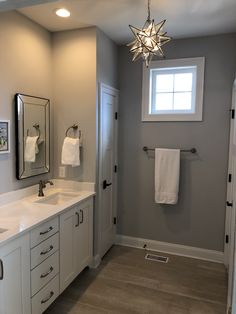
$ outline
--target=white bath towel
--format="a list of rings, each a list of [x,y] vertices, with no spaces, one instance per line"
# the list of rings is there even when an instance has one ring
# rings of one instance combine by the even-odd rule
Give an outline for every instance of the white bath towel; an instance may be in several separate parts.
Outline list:
[[[35,162],[36,158],[36,155],[39,151],[37,143],[38,137],[39,136],[32,136],[34,137],[27,136],[26,138],[25,147],[24,158],[25,162],[31,162],[31,163]]]
[[[180,150],[176,149],[162,149],[156,148],[155,151],[155,203],[172,204],[176,204],[178,200],[179,184],[180,162]]]
[[[74,167],[79,166],[80,164],[80,142],[78,138],[75,138],[65,137],[62,149],[61,163],[65,165],[70,165]]]

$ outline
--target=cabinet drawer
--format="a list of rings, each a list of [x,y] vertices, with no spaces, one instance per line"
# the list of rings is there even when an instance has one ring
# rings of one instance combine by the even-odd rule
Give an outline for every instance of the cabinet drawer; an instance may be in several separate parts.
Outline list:
[[[58,251],[52,255],[48,258],[31,272],[31,293],[32,297],[34,295],[44,286],[53,278],[59,273],[59,253]]]
[[[51,236],[57,232],[58,232],[59,226],[58,217],[44,223],[32,230],[30,235],[31,241],[31,248],[35,247],[37,245]]]
[[[40,291],[32,298],[32,314],[42,314],[54,300],[58,297],[59,293],[59,275],[58,275],[53,279]]]
[[[31,250],[31,269],[35,268],[35,267],[41,263],[50,256],[56,252],[59,248],[59,236],[57,232],[56,234],[51,237],[40,244]]]

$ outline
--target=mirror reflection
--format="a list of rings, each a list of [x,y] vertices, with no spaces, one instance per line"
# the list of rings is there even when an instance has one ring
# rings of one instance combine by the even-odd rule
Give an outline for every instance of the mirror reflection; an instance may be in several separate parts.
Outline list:
[[[15,98],[16,104],[16,120],[17,150],[17,179],[22,179],[41,174],[49,172],[49,161],[50,155],[49,151],[50,149],[49,145],[50,131],[50,123],[49,119],[50,109],[50,100],[43,98],[21,94],[16,94]]]

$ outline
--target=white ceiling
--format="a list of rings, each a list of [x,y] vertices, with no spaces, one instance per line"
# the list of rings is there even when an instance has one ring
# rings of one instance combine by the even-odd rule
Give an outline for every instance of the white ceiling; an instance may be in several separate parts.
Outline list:
[[[22,13],[51,31],[58,31],[96,25],[101,29],[112,39],[118,43],[126,43],[133,38],[128,25],[131,24],[138,27],[142,26],[147,16],[147,0],[68,0],[60,1],[62,0],[33,6],[20,9],[21,14]],[[157,22],[163,19],[167,19],[165,29],[169,35],[175,38],[190,37],[231,32],[236,32],[236,0],[151,0],[151,16]],[[67,19],[58,18],[54,13],[56,8],[65,7],[71,11],[71,17]],[[30,0],[7,0],[12,1],[30,2]],[[41,0],[32,0],[31,3],[35,3]]]
[[[51,2],[57,0],[0,0],[0,12],[3,11],[11,10],[19,8],[24,7],[31,5],[35,5],[43,3]]]

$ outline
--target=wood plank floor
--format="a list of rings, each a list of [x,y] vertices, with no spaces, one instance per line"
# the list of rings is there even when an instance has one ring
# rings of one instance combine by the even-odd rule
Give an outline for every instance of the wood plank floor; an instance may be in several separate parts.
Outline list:
[[[144,260],[145,252],[146,251],[127,247],[115,246],[106,254],[99,268],[95,270],[89,269],[84,270],[78,278],[74,281],[44,314],[142,314],[226,314],[227,278],[224,266],[220,264],[182,257],[172,255],[162,254],[169,257],[169,261],[167,264]]]

